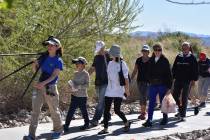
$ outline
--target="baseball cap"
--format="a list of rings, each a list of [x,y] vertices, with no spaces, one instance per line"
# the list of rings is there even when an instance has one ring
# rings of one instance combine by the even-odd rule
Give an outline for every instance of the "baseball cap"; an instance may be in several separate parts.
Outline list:
[[[142,51],[144,50],[149,51],[150,51],[150,45],[149,47],[146,43],[144,46],[143,44]]]
[[[87,60],[83,57],[79,57],[75,59],[72,59],[72,63],[75,64],[79,64],[77,63],[84,64],[86,65],[87,64]]]
[[[104,46],[105,48],[105,43],[103,41],[99,40],[100,41],[96,41],[96,43],[95,54],[99,52]]]

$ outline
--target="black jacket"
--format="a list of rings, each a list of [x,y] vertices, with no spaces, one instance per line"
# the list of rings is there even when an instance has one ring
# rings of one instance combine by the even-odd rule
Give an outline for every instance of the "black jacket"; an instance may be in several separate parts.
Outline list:
[[[156,80],[160,80],[162,84],[163,84],[169,89],[171,89],[172,83],[172,76],[169,62],[167,58],[162,55],[156,63],[155,60],[155,56],[152,56],[149,61],[149,70],[148,74],[149,80],[151,85],[153,85],[153,81]]]
[[[185,57],[182,53],[178,55],[177,56],[174,62],[172,69],[172,71],[174,79],[178,80],[179,81],[184,81],[188,82],[193,80],[196,81],[198,80],[198,64],[196,59],[195,56],[190,53],[186,56]]]
[[[210,77],[210,72],[209,74],[208,70],[210,67],[210,60],[208,59],[205,60],[207,61],[198,61],[199,75],[203,77]]]

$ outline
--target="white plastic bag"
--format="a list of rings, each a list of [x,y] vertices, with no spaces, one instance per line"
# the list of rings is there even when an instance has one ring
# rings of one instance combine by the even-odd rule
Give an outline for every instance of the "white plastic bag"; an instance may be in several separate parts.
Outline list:
[[[176,111],[176,103],[171,93],[166,95],[165,96],[162,101],[161,108],[161,112],[163,113],[167,113],[165,114],[170,113],[175,113]]]

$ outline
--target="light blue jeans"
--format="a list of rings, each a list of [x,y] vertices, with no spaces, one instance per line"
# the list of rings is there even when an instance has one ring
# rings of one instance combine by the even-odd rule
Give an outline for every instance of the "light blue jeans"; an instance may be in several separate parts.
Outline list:
[[[105,95],[106,90],[107,86],[108,85],[104,85],[100,86],[96,86],[95,90],[96,88],[96,95],[98,98],[98,103],[96,107],[95,113],[93,117],[92,121],[97,121],[101,119],[104,109]]]

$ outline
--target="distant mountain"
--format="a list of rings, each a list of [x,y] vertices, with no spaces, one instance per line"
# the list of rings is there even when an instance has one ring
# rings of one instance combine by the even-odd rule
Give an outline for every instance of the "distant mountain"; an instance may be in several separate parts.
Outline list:
[[[146,31],[138,31],[130,33],[130,36],[133,37],[149,38],[156,39],[160,34],[158,32]],[[201,39],[204,46],[210,47],[210,35],[196,34],[195,33],[181,32],[182,33],[183,33],[190,36],[191,37],[197,38]],[[164,34],[164,32],[161,33]]]

